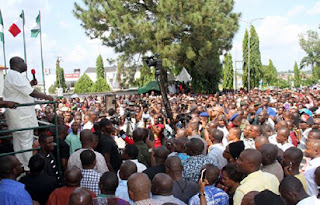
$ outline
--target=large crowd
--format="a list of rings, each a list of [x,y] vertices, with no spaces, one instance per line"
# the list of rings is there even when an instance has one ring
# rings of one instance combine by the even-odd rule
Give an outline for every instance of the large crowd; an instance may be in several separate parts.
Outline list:
[[[113,108],[107,107],[104,97],[90,96],[79,98],[68,98],[56,99],[56,110],[52,104],[31,106],[27,108],[35,110],[37,120],[45,124],[57,122],[57,128],[34,129],[31,146],[36,149],[28,155],[22,153],[0,157],[0,204],[92,205],[115,204],[192,204],[245,205],[284,204],[315,205],[320,203],[320,91],[311,87],[297,90],[252,90],[248,93],[243,91],[211,94],[171,93],[168,96],[174,119],[169,119],[161,96],[152,93],[118,96],[113,103]],[[17,151],[14,138],[2,138],[0,145],[0,153]],[[1,116],[1,130],[12,129],[6,115]],[[2,104],[8,107],[5,111],[18,110],[14,105],[5,104],[5,95]],[[15,118],[21,124],[28,123],[22,119]],[[37,96],[51,101],[48,96]]]

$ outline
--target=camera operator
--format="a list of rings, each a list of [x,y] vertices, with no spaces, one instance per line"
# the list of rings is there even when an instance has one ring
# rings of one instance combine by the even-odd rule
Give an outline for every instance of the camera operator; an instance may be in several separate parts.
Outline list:
[[[154,121],[151,115],[150,114],[148,107],[148,104],[145,102],[143,102],[141,108],[141,109],[137,117],[138,125],[138,127],[142,128],[146,128],[148,124],[154,125]]]

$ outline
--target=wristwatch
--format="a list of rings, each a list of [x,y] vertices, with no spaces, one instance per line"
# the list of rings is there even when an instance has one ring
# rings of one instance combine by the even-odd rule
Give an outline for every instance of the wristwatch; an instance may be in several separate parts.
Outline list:
[[[153,150],[153,148],[149,148],[148,151],[149,152],[151,153]]]
[[[199,193],[198,195],[200,199],[201,196],[205,196],[205,193]]]

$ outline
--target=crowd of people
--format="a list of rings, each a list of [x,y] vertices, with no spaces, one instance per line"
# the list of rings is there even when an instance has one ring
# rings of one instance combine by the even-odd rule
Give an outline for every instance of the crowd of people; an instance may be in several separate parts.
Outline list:
[[[58,129],[53,128],[35,129],[32,135],[32,147],[37,149],[27,155],[22,153],[0,157],[0,204],[25,204],[72,205],[135,204],[140,205],[151,204],[182,204],[257,205],[270,204],[307,205],[320,204],[320,92],[310,87],[295,91],[289,90],[269,90],[263,91],[255,89],[248,92],[237,92],[209,94],[169,94],[169,99],[174,119],[168,119],[162,98],[151,93],[117,96],[113,108],[107,107],[104,97],[90,96],[79,98],[69,98],[55,99],[57,108],[50,104],[27,107],[34,110],[37,120],[47,124],[54,124],[56,119]],[[0,153],[16,152],[15,140],[24,143],[21,133],[10,138],[1,138]],[[28,124],[27,119],[17,118],[8,120],[6,114],[1,116],[1,130],[11,129],[13,120],[22,125]],[[5,100],[15,101],[4,96],[1,106],[6,106],[5,112],[19,109],[19,105]],[[23,92],[28,96],[50,100],[48,96],[40,94],[32,96],[33,89]]]

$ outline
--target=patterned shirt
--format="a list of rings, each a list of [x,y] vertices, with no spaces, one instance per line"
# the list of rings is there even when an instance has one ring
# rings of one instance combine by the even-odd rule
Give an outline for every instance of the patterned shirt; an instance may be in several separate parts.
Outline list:
[[[194,156],[191,156],[188,160],[184,166],[183,174],[183,178],[188,179],[186,180],[198,182],[199,178],[199,173],[203,165],[204,166],[206,164],[212,164],[218,167],[213,160],[205,155],[198,155]]]
[[[184,166],[190,157],[190,156],[185,153],[178,153],[177,155],[181,161],[182,166]]]
[[[228,205],[229,203],[229,199],[228,194],[227,194],[222,190],[218,188],[217,188],[213,185],[209,186],[206,186],[205,189],[205,196],[207,204],[222,205]],[[200,199],[198,195],[199,194],[195,194],[189,201],[189,205],[200,205]]]
[[[93,169],[83,169],[81,170],[83,177],[81,180],[80,186],[83,187],[87,188],[92,191],[97,195],[99,195],[101,192],[99,188],[99,181],[102,174]]]
[[[133,204],[135,205],[159,205],[159,204],[155,202],[155,201],[150,198],[148,199],[137,201]]]

